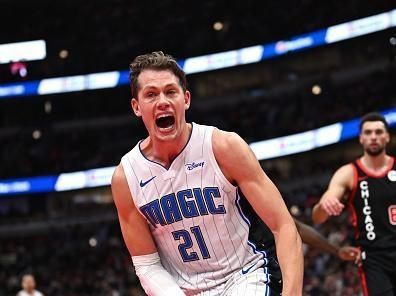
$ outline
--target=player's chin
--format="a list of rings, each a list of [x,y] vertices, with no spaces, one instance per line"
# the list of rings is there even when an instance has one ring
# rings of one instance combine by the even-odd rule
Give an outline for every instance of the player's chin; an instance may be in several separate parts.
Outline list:
[[[373,146],[369,146],[366,150],[367,153],[372,156],[376,156],[381,154],[384,150],[384,147],[376,145],[371,145]]]

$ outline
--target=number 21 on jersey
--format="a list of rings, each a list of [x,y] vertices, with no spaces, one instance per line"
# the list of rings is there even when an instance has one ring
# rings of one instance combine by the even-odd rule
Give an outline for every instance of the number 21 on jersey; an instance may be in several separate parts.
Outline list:
[[[183,241],[179,244],[178,249],[184,262],[188,262],[195,261],[200,259],[198,254],[194,251],[188,250],[192,248],[194,244],[192,239],[191,234],[194,236],[199,248],[202,258],[206,259],[210,258],[210,254],[207,247],[203,236],[201,230],[199,226],[190,227],[190,231],[185,229],[179,230],[172,232],[173,238],[178,241]]]

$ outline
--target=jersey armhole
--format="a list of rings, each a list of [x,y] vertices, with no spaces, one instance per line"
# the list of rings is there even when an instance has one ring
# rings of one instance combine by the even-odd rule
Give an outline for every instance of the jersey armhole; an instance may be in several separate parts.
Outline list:
[[[135,176],[135,173],[132,167],[132,165],[130,159],[129,154],[127,154],[123,156],[121,160],[121,164],[124,170],[125,177],[127,181],[128,187],[131,195],[132,201],[135,205],[136,209],[143,215],[140,210],[135,201],[135,197],[138,194],[135,189],[134,189],[137,183],[132,180],[132,176]]]
[[[212,145],[214,130],[217,128],[213,127],[212,127],[209,133],[209,136],[204,140],[207,142],[208,146],[208,155],[211,163],[215,171],[216,176],[218,177],[222,184],[229,188],[235,191],[238,187],[234,185],[226,178],[221,169],[215,157],[213,150],[213,145]]]
[[[347,199],[348,203],[352,203],[357,189],[358,177],[358,172],[356,166],[352,163],[350,164],[349,164],[352,168],[353,172],[353,176],[352,185],[349,193],[347,197]]]
[[[121,164],[123,168],[126,180],[127,180],[128,186],[131,193],[132,195],[133,191],[133,182],[134,181],[130,180],[130,176],[133,175],[133,171],[131,165],[127,156],[126,154],[125,156],[123,156],[121,160]]]
[[[358,172],[356,166],[352,163],[349,165],[352,166],[353,172],[353,180],[352,187],[349,193],[347,200],[348,209],[349,209],[351,216],[350,222],[355,229],[356,229],[357,225],[357,216],[353,203],[356,193],[358,181]]]

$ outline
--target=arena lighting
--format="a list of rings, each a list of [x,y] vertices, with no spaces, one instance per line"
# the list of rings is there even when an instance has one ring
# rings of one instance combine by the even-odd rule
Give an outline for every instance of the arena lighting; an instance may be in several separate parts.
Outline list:
[[[251,143],[250,146],[258,160],[262,160],[294,154],[311,150],[328,145],[338,143],[358,136],[359,132],[359,118],[333,124],[318,129],[292,135]],[[66,191],[105,186],[111,185],[111,177],[116,167],[112,166],[84,171],[73,172],[57,175],[12,179],[0,180],[0,196],[36,193]],[[382,112],[388,122],[390,127],[396,126],[396,107]]]
[[[46,114],[47,114],[51,113],[52,109],[52,105],[51,101],[46,101],[44,104],[44,110]]]
[[[66,59],[69,55],[69,51],[65,49],[62,49],[59,53],[59,57],[62,59]]]
[[[316,95],[320,95],[322,91],[322,89],[320,85],[314,84],[316,85],[313,85],[311,90],[312,92],[312,94]]]
[[[210,71],[231,67],[254,63],[284,55],[291,52],[296,52],[361,36],[384,30],[389,28],[396,27],[396,8],[394,10],[333,26],[326,29],[319,30],[296,36],[287,40],[280,40],[276,42],[223,52],[195,57],[177,61],[181,68],[188,74]],[[0,98],[6,98],[24,96],[31,96],[97,89],[111,88],[129,84],[129,70],[97,73],[75,76],[52,78],[20,83],[4,84],[0,86]]]
[[[18,75],[23,78],[27,76],[28,72],[27,70],[27,66],[25,62],[17,61],[19,62],[14,62],[10,64],[9,68],[12,75]]]
[[[223,22],[218,21],[213,24],[213,29],[216,31],[221,31],[224,27],[224,26]]]
[[[46,42],[43,40],[37,40],[33,41],[21,42],[16,43],[2,44],[0,46],[0,64],[4,64],[14,62],[22,61],[26,61],[41,60],[46,58]]]
[[[34,130],[32,133],[32,138],[35,140],[39,140],[42,136],[42,132],[39,130]]]
[[[91,237],[88,242],[91,247],[96,247],[98,243],[97,239],[95,237]]]

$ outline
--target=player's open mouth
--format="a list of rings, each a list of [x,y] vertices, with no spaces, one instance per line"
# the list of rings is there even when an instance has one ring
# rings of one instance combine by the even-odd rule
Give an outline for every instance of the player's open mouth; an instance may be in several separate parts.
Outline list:
[[[165,116],[161,116],[156,119],[156,124],[159,128],[164,129],[171,129],[173,126],[175,122],[175,117],[171,115],[163,115]]]

